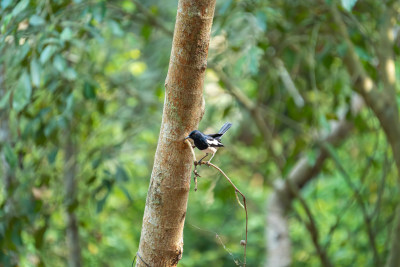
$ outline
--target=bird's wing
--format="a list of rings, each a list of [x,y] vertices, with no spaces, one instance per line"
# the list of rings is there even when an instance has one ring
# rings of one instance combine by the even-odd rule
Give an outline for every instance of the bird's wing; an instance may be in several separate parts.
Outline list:
[[[214,147],[223,147],[223,144],[217,139],[215,139],[209,136],[208,135],[206,141],[209,146]]]
[[[207,135],[213,138],[217,138],[222,136],[224,134],[217,133],[215,134],[209,134]]]

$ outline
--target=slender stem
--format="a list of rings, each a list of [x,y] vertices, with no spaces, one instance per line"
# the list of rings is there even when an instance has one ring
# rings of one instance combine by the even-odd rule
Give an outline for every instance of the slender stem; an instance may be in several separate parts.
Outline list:
[[[246,252],[248,237],[248,213],[247,208],[246,199],[245,195],[241,192],[228,176],[217,166],[212,163],[208,162],[204,162],[196,161],[195,153],[191,144],[188,140],[184,140],[190,149],[192,153],[194,161],[195,168],[194,171],[195,177],[199,176],[198,172],[196,171],[196,167],[199,165],[205,165],[210,166],[214,168],[220,172],[227,180],[232,186],[235,190],[235,194],[239,204],[243,209],[244,207],[246,217],[245,236],[245,240],[244,244],[242,243],[244,247],[244,261],[243,266],[245,267],[246,265]],[[243,204],[241,203],[237,197],[237,192],[241,195],[243,200]],[[196,185],[195,192],[197,189],[197,182]]]

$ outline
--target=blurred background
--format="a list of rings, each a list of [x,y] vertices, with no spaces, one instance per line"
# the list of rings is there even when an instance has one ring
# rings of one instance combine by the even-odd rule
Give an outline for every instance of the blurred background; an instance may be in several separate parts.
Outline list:
[[[384,68],[381,59],[383,53],[399,65],[399,1],[315,0],[298,1],[288,0],[217,0],[204,92],[206,111],[199,129],[206,133],[217,131],[227,120],[234,124],[223,140],[226,147],[216,154],[213,163],[221,167],[246,196],[249,212],[248,266],[383,266],[389,255],[391,231],[400,197],[396,170],[390,146],[377,118],[356,94],[360,80],[346,55],[354,50],[359,65],[381,91],[385,90]],[[1,156],[0,233],[0,266],[66,266],[72,250],[76,257],[76,266],[131,266],[138,248],[143,212],[160,128],[164,95],[164,83],[167,72],[178,1],[128,0],[107,1],[55,0],[0,0],[0,152]],[[245,234],[244,210],[237,204],[233,188],[213,169],[201,166],[198,192],[191,189],[184,233],[184,254],[178,266],[236,266],[243,258],[243,248],[239,245]],[[383,42],[382,33],[392,32],[392,43]],[[67,235],[76,235],[73,244],[67,242]],[[396,102],[400,101],[397,81]],[[394,75],[399,80],[400,72],[398,67]]]

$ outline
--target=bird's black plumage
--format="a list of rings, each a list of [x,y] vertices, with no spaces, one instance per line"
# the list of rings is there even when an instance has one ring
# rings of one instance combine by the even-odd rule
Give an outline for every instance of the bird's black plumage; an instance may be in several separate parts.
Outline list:
[[[196,147],[200,150],[208,152],[211,152],[213,155],[209,161],[212,159],[218,147],[222,147],[224,146],[221,142],[221,137],[231,128],[232,124],[233,123],[226,122],[221,128],[218,133],[214,134],[207,134],[209,135],[204,134],[198,130],[195,130],[190,133],[185,139],[189,138],[193,140],[195,147]],[[206,153],[207,157],[208,153]]]

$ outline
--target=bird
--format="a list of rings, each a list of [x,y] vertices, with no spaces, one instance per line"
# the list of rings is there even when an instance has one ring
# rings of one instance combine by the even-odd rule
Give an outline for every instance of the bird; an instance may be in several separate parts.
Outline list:
[[[206,157],[211,153],[213,154],[207,163],[208,164],[209,164],[215,155],[216,152],[219,147],[224,147],[224,146],[221,142],[221,137],[231,128],[232,124],[233,123],[227,122],[221,127],[221,128],[218,133],[214,134],[205,134],[198,130],[195,130],[190,133],[184,140],[188,139],[192,139],[194,143],[194,147],[196,147],[201,151],[207,152],[206,153],[206,155],[198,161],[200,163]]]

